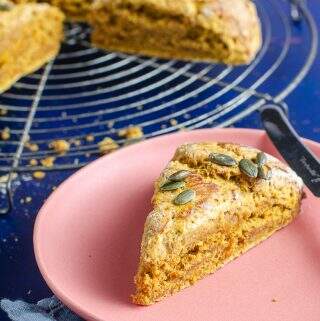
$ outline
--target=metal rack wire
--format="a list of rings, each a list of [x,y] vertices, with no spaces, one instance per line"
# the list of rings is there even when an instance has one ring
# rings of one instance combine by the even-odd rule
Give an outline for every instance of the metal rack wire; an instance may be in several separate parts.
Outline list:
[[[272,0],[258,0],[257,5],[261,18],[264,37],[263,47],[254,62],[250,65],[236,68],[214,64],[162,60],[101,51],[90,46],[89,39],[90,30],[87,26],[76,24],[66,25],[66,39],[58,56],[41,70],[24,78],[15,84],[13,88],[0,96],[0,106],[7,110],[7,115],[1,117],[0,126],[11,128],[11,139],[7,141],[0,141],[0,175],[9,174],[6,185],[9,192],[13,173],[40,170],[61,170],[81,167],[99,155],[97,143],[105,137],[113,137],[121,145],[124,141],[115,134],[120,129],[132,125],[142,126],[146,138],[175,131],[184,128],[192,129],[201,127],[228,126],[256,110],[267,102],[284,104],[284,98],[294,90],[308,72],[316,56],[318,40],[317,29],[312,16],[302,1]],[[66,155],[55,155],[49,147],[50,142],[56,139],[82,142],[80,146],[73,145]],[[54,167],[29,166],[29,161],[34,158],[38,160],[49,155],[57,156]],[[32,152],[25,148],[25,144],[28,140],[40,146],[39,151]],[[88,143],[84,138],[89,134],[94,136],[94,141]],[[293,65],[291,57],[295,57]]]

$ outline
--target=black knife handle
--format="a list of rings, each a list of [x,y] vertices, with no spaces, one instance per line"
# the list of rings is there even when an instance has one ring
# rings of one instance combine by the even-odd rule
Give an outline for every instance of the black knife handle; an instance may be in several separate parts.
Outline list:
[[[290,123],[288,119],[280,107],[275,105],[267,105],[262,107],[260,111],[263,125],[268,135],[280,153],[290,166],[303,180],[305,184],[315,196],[320,197],[320,165],[319,161],[313,153],[301,142],[300,138]]]

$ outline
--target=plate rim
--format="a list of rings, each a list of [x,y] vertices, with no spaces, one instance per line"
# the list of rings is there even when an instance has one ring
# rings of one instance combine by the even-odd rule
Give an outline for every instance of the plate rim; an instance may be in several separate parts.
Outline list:
[[[81,306],[57,287],[50,277],[46,269],[45,265],[41,259],[41,255],[39,247],[39,234],[41,224],[49,201],[54,198],[54,196],[58,190],[72,179],[75,179],[84,172],[89,170],[100,162],[105,162],[106,157],[109,159],[121,153],[125,153],[130,149],[134,149],[143,145],[155,143],[171,136],[183,136],[198,133],[211,134],[214,132],[222,134],[224,132],[239,132],[244,135],[246,134],[252,135],[267,136],[266,132],[261,129],[239,128],[207,128],[203,129],[181,132],[176,132],[163,135],[148,139],[142,142],[124,147],[108,155],[105,155],[95,160],[89,164],[78,170],[61,183],[56,190],[52,192],[43,204],[37,214],[36,217],[33,230],[33,248],[36,262],[41,275],[49,288],[62,302],[74,312],[83,318],[98,321],[106,321]],[[320,141],[319,143],[315,141],[300,137],[306,143],[308,147],[312,147],[320,150]]]

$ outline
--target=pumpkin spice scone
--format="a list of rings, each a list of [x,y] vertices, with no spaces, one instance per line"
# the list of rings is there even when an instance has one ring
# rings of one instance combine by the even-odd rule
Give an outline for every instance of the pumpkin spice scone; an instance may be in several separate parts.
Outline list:
[[[231,64],[246,64],[252,61],[256,55],[261,45],[261,28],[255,5],[249,0],[182,0],[178,1],[166,0],[95,0],[90,17],[90,22],[93,28],[92,41],[94,45],[105,49],[143,55],[187,60],[216,61]]]
[[[67,18],[74,21],[78,21],[85,22],[86,20],[92,4],[94,0],[13,0],[13,2],[18,3],[32,3],[39,2],[37,3],[45,2],[57,7],[61,9],[65,14]]]
[[[136,291],[132,302],[142,305],[150,305],[193,284],[198,280],[213,272],[267,238],[275,232],[291,222],[299,212],[303,191],[303,181],[288,167],[275,158],[253,148],[225,143],[201,143],[197,144],[185,144],[178,148],[174,156],[155,184],[155,191],[152,202],[154,208],[146,220],[141,247],[140,261],[135,279]]]
[[[63,38],[63,24],[64,16],[59,9],[52,7],[47,4],[23,4],[17,5],[0,6],[0,93],[8,89],[20,78],[38,69],[44,64],[56,56],[60,48],[60,44]],[[5,2],[0,0],[0,4]]]

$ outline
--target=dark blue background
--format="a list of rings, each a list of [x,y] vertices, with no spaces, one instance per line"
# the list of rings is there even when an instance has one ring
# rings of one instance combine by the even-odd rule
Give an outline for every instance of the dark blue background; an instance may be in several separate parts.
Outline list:
[[[73,173],[73,171],[66,171],[57,173],[48,173],[45,179],[40,183],[33,180],[27,181],[23,179],[19,180],[22,185],[14,184],[14,208],[11,214],[0,219],[0,298],[21,299],[28,301],[33,302],[52,295],[43,280],[37,268],[34,258],[32,240],[32,234],[33,226],[37,212],[52,190],[53,186],[56,186]],[[320,90],[319,86],[320,80],[320,67],[319,58],[319,54],[312,68],[312,69],[304,80],[299,86],[286,100],[289,107],[290,118],[292,123],[300,135],[314,140],[320,142]],[[261,128],[259,116],[257,112],[236,123],[236,127],[255,128]],[[320,27],[320,15],[319,4],[317,0],[309,1],[309,6],[311,9]],[[20,200],[28,196],[32,196],[32,202],[27,204],[21,204]],[[6,320],[4,314],[0,311],[0,320]],[[292,63],[294,64],[295,57],[291,55]]]

